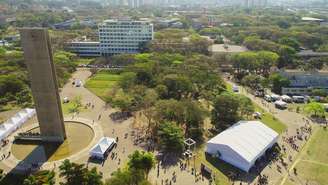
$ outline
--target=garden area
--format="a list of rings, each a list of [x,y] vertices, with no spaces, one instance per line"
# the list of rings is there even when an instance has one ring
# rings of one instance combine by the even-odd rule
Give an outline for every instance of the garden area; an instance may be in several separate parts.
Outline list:
[[[102,70],[98,72],[93,76],[86,82],[85,87],[87,88],[96,95],[104,100],[108,94],[110,90],[120,79],[121,78],[120,75],[114,72],[106,70]]]

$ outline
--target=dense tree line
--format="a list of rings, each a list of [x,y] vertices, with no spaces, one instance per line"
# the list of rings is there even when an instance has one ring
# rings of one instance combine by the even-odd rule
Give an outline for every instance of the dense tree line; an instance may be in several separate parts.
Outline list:
[[[32,102],[32,98],[30,88],[29,78],[26,67],[24,63],[23,54],[20,50],[7,50],[3,48],[0,48],[0,106],[2,111],[2,107],[9,103],[25,107],[27,106],[31,106]],[[54,54],[54,59],[59,85],[63,86],[70,77],[70,75],[75,69],[76,65],[72,61],[77,57],[70,53],[59,51]]]

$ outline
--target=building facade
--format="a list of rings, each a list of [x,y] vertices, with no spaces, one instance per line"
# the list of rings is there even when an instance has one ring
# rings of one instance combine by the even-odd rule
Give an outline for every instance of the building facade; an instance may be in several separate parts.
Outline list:
[[[71,42],[66,45],[68,51],[75,53],[79,56],[84,57],[96,57],[101,56],[101,54],[99,50],[100,43],[99,42],[81,41],[73,41],[75,42]]]
[[[153,24],[147,21],[142,21],[120,20],[107,20],[99,25],[99,37],[100,45],[99,50],[103,56],[107,56],[124,53],[135,53],[139,52],[139,48],[144,44],[148,42],[153,39]]]
[[[153,39],[153,24],[148,21],[117,20],[111,19],[112,20],[107,20],[102,23],[98,25],[99,42],[82,41],[80,42],[75,41],[66,44],[66,49],[80,56],[87,56],[91,57],[100,56],[109,56],[117,54],[121,54],[126,53],[131,54],[139,52],[141,47],[146,44]]]
[[[313,89],[322,89],[328,92],[328,72],[326,71],[289,71],[285,70],[287,71],[281,71],[280,74],[286,78],[289,79],[290,83],[291,84],[287,87],[283,87],[281,93],[283,94],[296,95],[309,95],[311,94]]]

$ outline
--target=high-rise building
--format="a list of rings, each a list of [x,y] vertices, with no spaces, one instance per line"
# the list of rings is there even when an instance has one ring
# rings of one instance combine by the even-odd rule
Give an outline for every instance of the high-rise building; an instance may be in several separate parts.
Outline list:
[[[99,36],[99,42],[85,41],[75,41],[67,43],[66,45],[66,49],[81,56],[110,56],[115,54],[128,53],[136,53],[140,51],[140,47],[153,39],[153,24],[148,21],[119,20],[110,19],[112,20],[106,20],[98,26]]]
[[[107,20],[103,22],[103,23],[99,25],[99,39],[100,43],[99,48],[102,55],[105,56],[122,53],[137,53],[141,45],[153,39],[153,24],[147,21],[142,21],[120,20],[115,20]]]

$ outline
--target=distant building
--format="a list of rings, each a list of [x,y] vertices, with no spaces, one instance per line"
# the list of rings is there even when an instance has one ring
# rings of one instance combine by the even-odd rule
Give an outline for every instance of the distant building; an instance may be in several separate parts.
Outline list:
[[[328,52],[315,52],[311,50],[303,50],[299,52],[295,55],[302,58],[307,58],[322,57],[328,57]]]
[[[215,44],[211,46],[210,45],[209,51],[213,53],[213,54],[224,53],[238,53],[248,51],[246,50],[248,49],[243,46],[236,45],[220,44]]]
[[[107,20],[102,23],[98,25],[99,38],[99,42],[81,41],[76,41],[68,43],[67,42],[66,49],[80,56],[88,56],[92,57],[97,56],[109,56],[117,54],[128,53],[138,53],[141,46],[146,43],[153,39],[153,25],[148,21],[117,20]]]
[[[73,25],[78,22],[77,21],[74,17],[73,19],[70,19],[63,22],[54,24],[53,27],[56,29],[70,29],[72,26]]]
[[[325,22],[323,21],[325,20],[316,18],[310,17],[302,17],[302,21],[311,22]]]
[[[281,71],[280,74],[290,80],[290,84],[288,87],[284,87],[283,86],[281,94],[300,95],[306,95],[311,94],[312,90],[315,89],[323,89],[327,91],[328,93],[328,71],[309,71],[289,70],[284,70],[286,71]]]
[[[5,46],[9,46],[9,43],[5,40],[0,40],[0,47]]]
[[[99,26],[100,51],[103,56],[108,56],[116,54],[125,53],[135,53],[139,52],[139,49],[141,45],[148,42],[153,39],[153,24],[147,21],[142,21],[120,20],[107,20],[102,23]]]
[[[100,42],[81,41],[73,41],[75,42],[71,42],[66,45],[66,49],[71,52],[75,53],[79,56],[86,57],[96,57],[101,56],[99,49]]]

